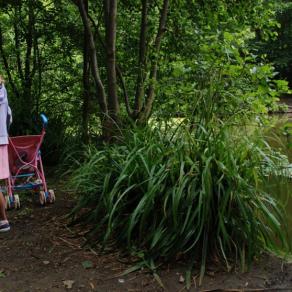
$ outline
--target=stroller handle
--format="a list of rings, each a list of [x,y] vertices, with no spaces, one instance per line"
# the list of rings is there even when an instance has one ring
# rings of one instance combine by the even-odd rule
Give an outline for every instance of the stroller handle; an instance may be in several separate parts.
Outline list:
[[[41,114],[40,116],[43,124],[43,127],[46,127],[48,123],[48,119],[45,114]]]

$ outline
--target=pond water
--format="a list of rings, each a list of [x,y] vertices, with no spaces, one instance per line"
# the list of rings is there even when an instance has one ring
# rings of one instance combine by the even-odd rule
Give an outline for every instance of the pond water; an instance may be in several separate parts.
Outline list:
[[[268,135],[271,139],[268,138],[270,145],[279,150],[284,154],[288,156],[290,164],[292,161],[292,116],[280,116],[275,118],[274,126],[268,131]],[[281,203],[283,203],[286,211],[287,219],[287,224],[290,241],[292,240],[292,178],[275,178],[269,180],[267,184],[267,189],[271,194],[280,199]]]

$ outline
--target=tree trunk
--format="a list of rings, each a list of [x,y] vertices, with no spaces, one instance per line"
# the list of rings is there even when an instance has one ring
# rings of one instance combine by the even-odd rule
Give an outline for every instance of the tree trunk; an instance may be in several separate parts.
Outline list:
[[[133,118],[135,119],[139,116],[138,115],[142,108],[144,95],[144,85],[146,65],[146,51],[147,47],[146,43],[147,41],[148,19],[148,0],[142,0],[141,20],[140,33],[139,54],[138,69],[138,73],[136,85],[135,103],[134,106]]]
[[[105,139],[109,141],[115,140],[117,136],[119,136],[118,130],[119,120],[119,102],[117,92],[117,82],[116,59],[116,30],[117,22],[116,24],[117,10],[117,0],[104,0],[104,16],[105,20],[106,42],[106,55],[107,71],[108,93],[108,106],[109,114],[108,119],[106,125],[106,135]]]
[[[38,117],[40,113],[40,111],[39,107],[42,93],[42,63],[41,56],[39,48],[39,45],[37,41],[36,43],[36,51],[37,67],[38,77],[37,81],[36,100],[36,113]]]
[[[89,56],[90,54],[89,41],[89,37],[85,28],[84,29],[84,34],[83,55],[83,94],[82,115],[82,138],[84,143],[87,144],[89,143],[89,109],[90,87],[90,60]],[[85,0],[84,4],[87,15],[88,15],[88,0]]]
[[[118,122],[119,104],[117,93],[117,83],[116,60],[116,27],[117,5],[117,0],[105,0],[105,16],[106,38],[106,44],[107,66],[108,92],[108,99],[109,115],[112,120],[116,123]]]
[[[147,90],[147,96],[144,108],[139,117],[139,123],[143,124],[146,123],[150,116],[154,100],[155,94],[155,83],[157,79],[158,61],[161,43],[162,38],[166,30],[166,24],[167,16],[168,12],[169,0],[164,0],[163,2],[163,6],[161,10],[160,17],[159,26],[154,45],[154,48],[155,58],[153,62],[151,67],[152,67],[150,74],[150,84]]]
[[[35,3],[31,0],[32,1],[28,1],[28,23],[26,35],[26,50],[24,66],[24,77],[22,85],[23,92],[22,101],[22,112],[26,114],[22,117],[23,121],[23,131],[29,131],[33,126],[31,117],[33,113],[33,107],[34,101],[33,103],[32,84],[33,74],[35,67],[32,68],[31,64],[32,60],[32,53],[34,45],[34,41],[35,20],[34,9],[33,4]]]
[[[116,68],[117,78],[119,79],[120,83],[120,87],[123,92],[126,109],[127,112],[129,117],[132,117],[132,113],[129,100],[129,96],[127,90],[124,78],[123,77],[122,71],[120,67],[116,61]],[[98,40],[102,46],[105,52],[106,52],[106,47],[105,42],[104,42],[98,27],[95,23],[93,19],[89,15],[88,17],[94,26],[96,30],[95,32]]]
[[[31,75],[31,57],[33,45],[33,35],[34,17],[34,13],[32,5],[32,1],[29,1],[29,8],[28,17],[29,15],[28,23],[28,27],[26,35],[26,51],[25,58],[24,79],[23,89],[25,97],[25,98],[28,104],[31,104],[31,88],[32,84]]]
[[[96,88],[97,98],[100,108],[101,112],[100,117],[101,118],[102,134],[105,140],[110,140],[111,134],[108,129],[111,128],[109,120],[108,103],[107,105],[106,95],[103,83],[101,80],[99,72],[99,68],[97,60],[97,54],[94,37],[91,27],[88,15],[85,8],[84,0],[77,0],[76,2],[78,6],[83,23],[85,31],[86,31],[89,43],[88,43],[90,50],[90,66]]]
[[[19,24],[21,16],[21,4],[20,4],[15,7],[15,15],[14,26],[15,42],[16,56],[18,72],[20,78],[23,84],[24,81],[24,77],[23,74],[21,56],[21,52],[20,37]]]
[[[100,77],[99,70],[99,66],[98,66],[96,50],[94,38],[91,28],[88,16],[84,5],[84,1],[82,0],[78,0],[77,2],[81,17],[83,22],[84,28],[86,31],[88,37],[90,52],[90,66],[93,77],[96,87],[97,95],[97,99],[100,106],[101,112],[101,118],[103,121],[108,114],[108,109],[106,100],[106,96],[104,87]]]

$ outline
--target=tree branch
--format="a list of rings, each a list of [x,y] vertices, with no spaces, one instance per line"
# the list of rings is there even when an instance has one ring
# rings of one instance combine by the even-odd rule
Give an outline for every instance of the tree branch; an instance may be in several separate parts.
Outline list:
[[[100,77],[96,51],[95,43],[88,16],[88,15],[84,6],[83,0],[75,0],[73,1],[77,4],[83,23],[84,27],[88,35],[90,51],[91,67],[92,74],[94,79],[94,81],[98,90],[98,95],[97,97],[102,113],[106,115],[108,114],[108,109],[106,101],[106,96],[104,87]]]
[[[146,103],[143,109],[142,118],[141,116],[142,122],[146,122],[150,115],[152,109],[153,101],[154,103],[155,91],[154,93],[155,87],[155,83],[157,79],[158,62],[161,43],[162,38],[166,30],[166,26],[167,16],[168,12],[169,0],[164,0],[163,2],[163,6],[161,10],[160,17],[159,26],[158,30],[154,44],[154,50],[155,58],[152,64],[152,67],[150,75],[150,84],[147,91],[147,96]]]

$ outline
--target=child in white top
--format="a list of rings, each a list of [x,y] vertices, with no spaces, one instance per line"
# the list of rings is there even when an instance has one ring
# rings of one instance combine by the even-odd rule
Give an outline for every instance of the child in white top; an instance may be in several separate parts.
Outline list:
[[[7,93],[4,84],[4,79],[0,74],[0,180],[8,179],[9,175],[8,147],[8,132],[7,128],[11,121],[11,111],[8,105]],[[0,232],[5,232],[10,230],[10,226],[6,216],[5,207],[5,199],[0,189]]]

